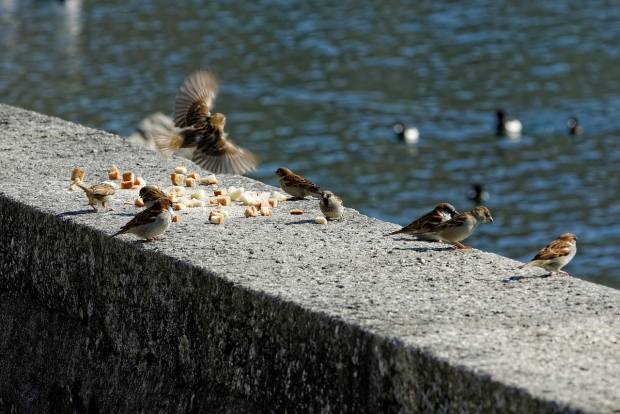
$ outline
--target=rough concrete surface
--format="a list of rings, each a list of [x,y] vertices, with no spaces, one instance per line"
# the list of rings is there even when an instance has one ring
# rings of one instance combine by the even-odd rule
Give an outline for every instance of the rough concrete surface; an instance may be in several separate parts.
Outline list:
[[[319,214],[318,199],[281,203],[269,217],[244,218],[242,205],[229,207],[230,217],[221,225],[207,224],[210,207],[182,211],[180,223],[173,223],[161,242],[140,243],[131,235],[108,239],[140,209],[123,203],[134,200],[138,191],[119,189],[111,205],[117,211],[92,213],[82,192],[68,192],[73,167],[85,168],[87,185],[104,180],[111,164],[145,178],[149,184],[168,184],[175,165],[188,165],[191,171],[201,172],[191,162],[178,158],[164,159],[150,150],[125,143],[117,136],[10,106],[0,105],[0,352],[0,396],[16,405],[21,413],[56,412],[477,412],[608,412],[620,411],[620,292],[570,277],[543,277],[543,269],[517,269],[518,262],[479,250],[457,251],[448,246],[415,241],[405,237],[383,237],[399,227],[346,209],[344,222],[313,223]],[[247,190],[268,191],[274,188],[241,176],[219,176],[220,187],[242,186]],[[307,212],[300,217],[288,214],[294,208]]]

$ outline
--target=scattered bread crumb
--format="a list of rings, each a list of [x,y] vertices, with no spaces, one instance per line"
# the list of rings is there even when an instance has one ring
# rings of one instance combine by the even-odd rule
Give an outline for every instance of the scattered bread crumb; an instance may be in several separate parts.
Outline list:
[[[183,174],[172,173],[171,176],[171,180],[173,185],[177,186],[181,186],[183,184],[184,176]]]
[[[193,178],[197,183],[201,181],[200,175],[197,173],[191,173],[186,176],[189,178]]]
[[[79,168],[75,168],[74,170],[73,168],[71,175],[71,179],[72,181],[76,181],[77,180],[82,181],[85,175],[85,171]]]
[[[257,217],[259,214],[257,209],[255,209],[257,208],[253,206],[245,210],[245,216],[246,218],[253,217]]]
[[[217,202],[220,204],[224,206],[229,206],[231,203],[231,197],[228,195],[219,195],[221,196],[217,196]]]

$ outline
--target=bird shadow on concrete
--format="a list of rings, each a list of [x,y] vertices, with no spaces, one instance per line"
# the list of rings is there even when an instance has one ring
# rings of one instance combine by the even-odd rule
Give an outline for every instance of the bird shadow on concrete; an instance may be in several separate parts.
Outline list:
[[[285,225],[303,224],[315,223],[313,219],[309,219],[307,220],[293,221],[285,223]]]
[[[435,251],[439,251],[454,250],[452,246],[446,245],[445,246],[437,248],[423,248],[415,247],[405,248],[401,248],[397,247],[392,249],[393,250],[412,251],[421,252]]]
[[[543,274],[545,275],[529,276],[525,276],[517,275],[501,280],[502,283],[506,283],[528,279],[542,279],[550,277],[550,274]]]
[[[135,217],[137,213],[115,213],[117,212],[113,213],[116,216],[120,216]]]
[[[98,213],[91,209],[87,209],[83,210],[71,211],[58,214],[57,217],[75,216],[78,215],[96,213],[94,214]]]
[[[385,234],[385,237],[390,237],[388,236],[397,237],[399,238],[394,238],[393,241],[405,241],[403,242],[412,241],[418,241],[418,240],[414,238],[410,238],[399,236],[397,236],[389,234]]]

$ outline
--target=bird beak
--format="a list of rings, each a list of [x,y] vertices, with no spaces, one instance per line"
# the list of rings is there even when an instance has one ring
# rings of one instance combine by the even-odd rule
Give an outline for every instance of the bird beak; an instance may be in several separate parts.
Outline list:
[[[494,221],[492,217],[489,217],[489,221],[492,223],[494,223]]]

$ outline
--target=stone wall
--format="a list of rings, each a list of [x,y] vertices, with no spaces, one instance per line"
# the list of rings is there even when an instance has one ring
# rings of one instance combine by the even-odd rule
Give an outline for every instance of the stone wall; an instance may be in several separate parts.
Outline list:
[[[281,203],[270,217],[244,218],[242,206],[230,207],[230,217],[220,226],[207,224],[208,209],[186,211],[158,243],[139,243],[131,236],[109,237],[139,210],[123,203],[135,199],[135,191],[119,190],[113,202],[114,212],[90,213],[83,192],[68,192],[70,169],[79,166],[87,171],[86,183],[103,180],[110,165],[137,172],[150,183],[166,184],[173,166],[192,162],[176,159],[164,160],[151,151],[126,143],[116,136],[5,105],[0,106],[0,288],[0,396],[16,405],[20,413],[195,412],[352,412],[606,412],[620,409],[620,332],[620,292],[573,278],[544,277],[541,269],[517,270],[515,261],[480,251],[455,251],[450,247],[383,235],[399,227],[372,219],[347,208],[345,221],[318,225],[312,219],[319,214],[316,200]],[[263,191],[274,189],[245,177],[221,176],[220,187],[237,186]],[[290,216],[289,209],[304,209],[304,216]]]

